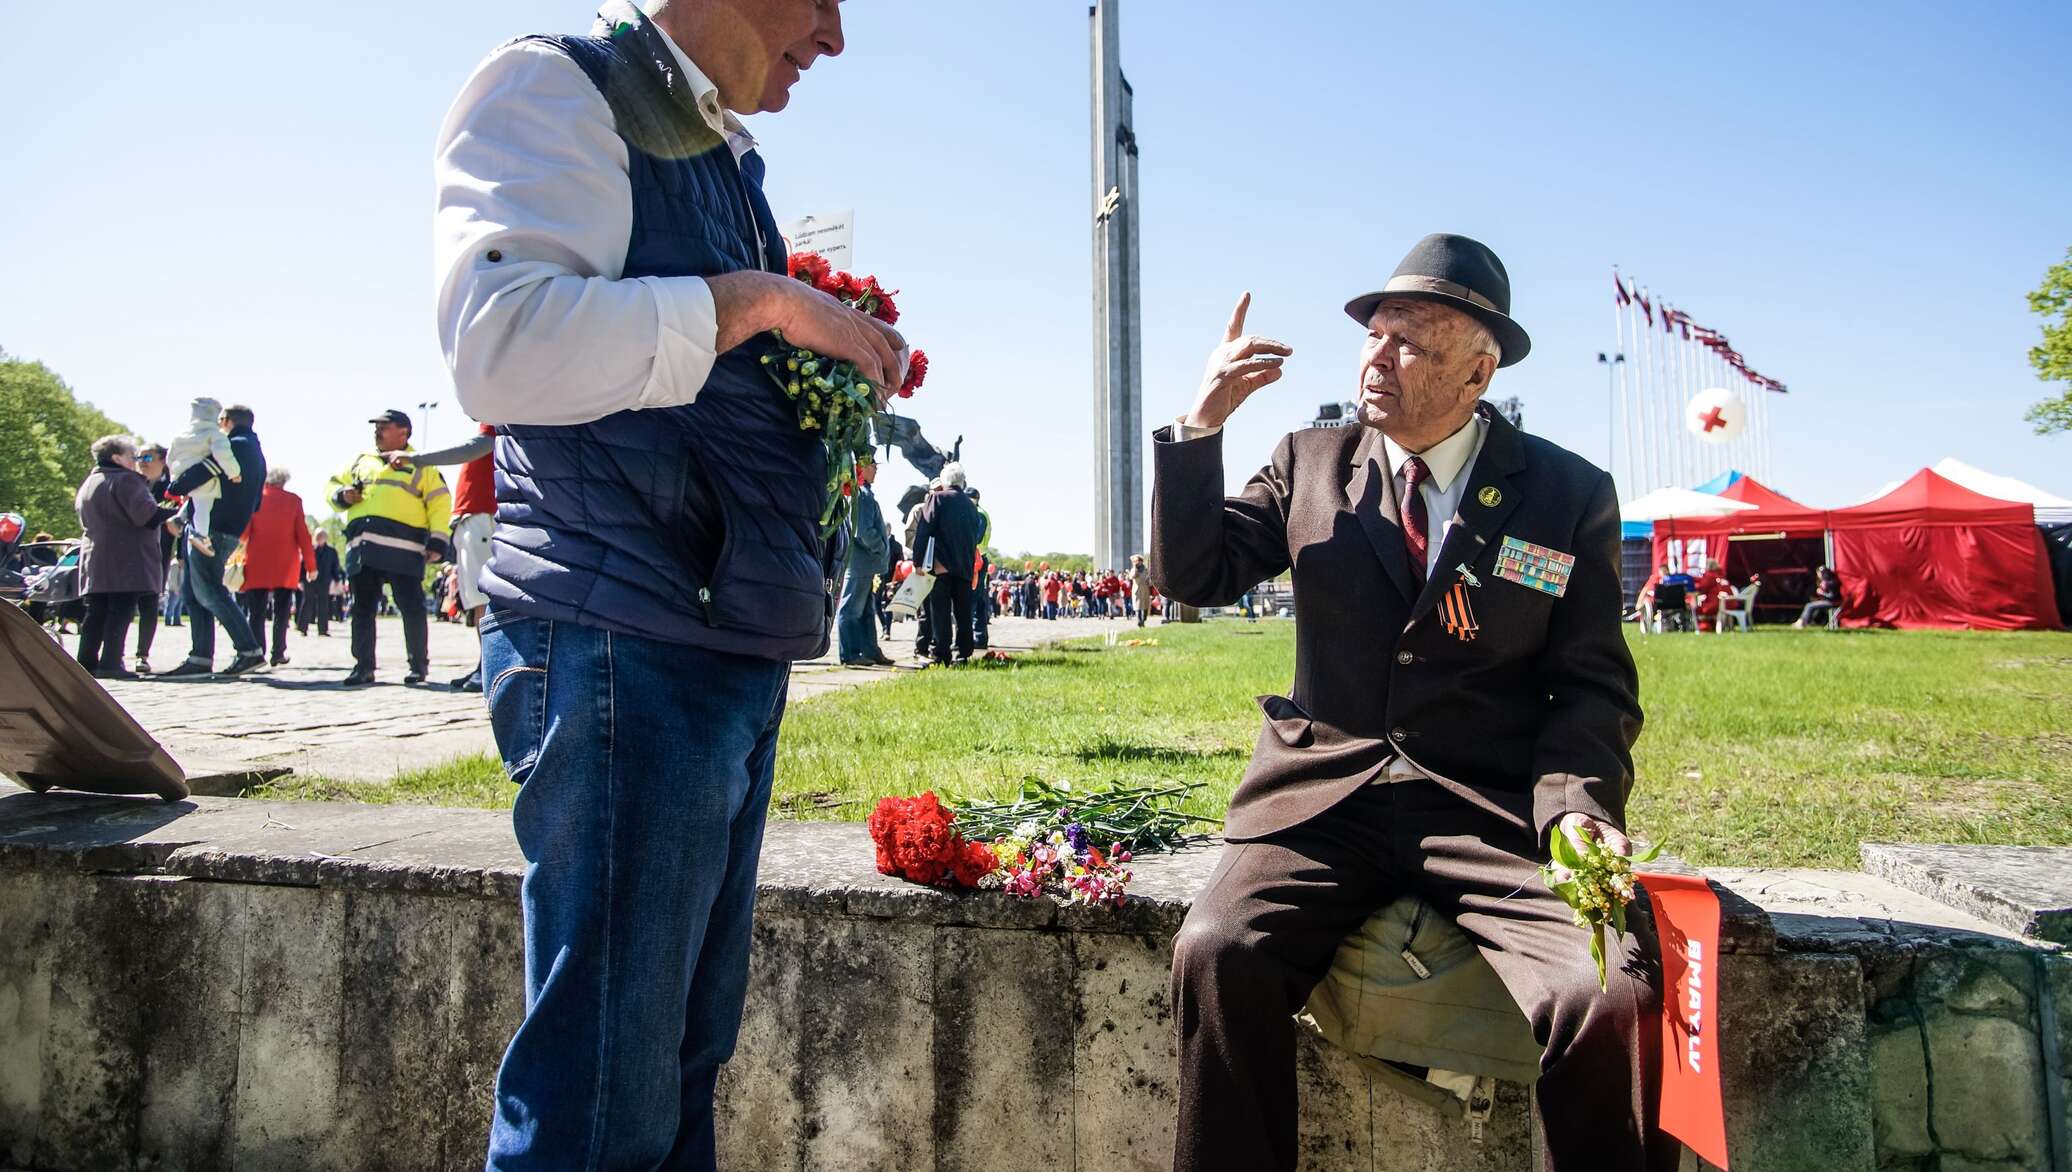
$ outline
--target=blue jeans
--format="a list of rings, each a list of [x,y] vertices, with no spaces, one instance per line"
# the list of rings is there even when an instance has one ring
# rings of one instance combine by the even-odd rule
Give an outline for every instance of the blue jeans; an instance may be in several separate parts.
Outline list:
[[[520,787],[512,813],[517,840],[528,863],[523,885],[527,1013],[498,1071],[487,1166],[490,1171],[659,1169],[710,1172],[716,1167],[713,1097],[718,1068],[733,1053],[744,1001],[757,868],[788,681],[788,665],[520,616],[492,605],[481,622],[482,668],[494,734],[505,768]]]
[[[873,573],[867,569],[860,571],[853,560],[846,575],[837,620],[838,659],[845,661],[856,659],[875,659],[882,656],[877,634],[873,603]],[[882,554],[876,560],[883,561]]]
[[[190,661],[213,667],[215,648],[216,623],[221,622],[230,639],[235,653],[239,655],[261,654],[261,644],[253,633],[242,605],[223,583],[224,565],[241,543],[241,535],[212,531],[209,536],[214,552],[205,556],[189,542],[185,542],[183,551],[185,603],[190,616]]]

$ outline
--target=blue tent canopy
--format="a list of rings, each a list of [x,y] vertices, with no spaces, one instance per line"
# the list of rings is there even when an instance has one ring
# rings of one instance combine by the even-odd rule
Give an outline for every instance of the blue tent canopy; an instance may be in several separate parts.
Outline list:
[[[1720,494],[1733,485],[1744,478],[1744,474],[1737,470],[1730,469],[1709,481],[1699,485],[1694,486],[1694,491],[1713,494]]]

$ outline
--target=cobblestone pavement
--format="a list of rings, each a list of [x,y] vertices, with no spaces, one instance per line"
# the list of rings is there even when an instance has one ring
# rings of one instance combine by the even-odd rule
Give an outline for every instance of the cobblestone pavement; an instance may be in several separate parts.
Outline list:
[[[482,696],[452,691],[446,683],[470,670],[478,657],[474,631],[461,625],[434,622],[430,631],[431,683],[404,687],[400,621],[385,617],[378,636],[379,683],[350,691],[340,684],[352,664],[344,624],[334,624],[330,637],[289,635],[288,664],[232,679],[108,681],[107,690],[194,775],[233,775],[288,768],[300,774],[355,780],[384,780],[401,771],[434,765],[464,754],[494,751]],[[889,670],[842,667],[830,655],[794,666],[791,695],[794,701],[883,679],[917,666],[910,655],[915,626],[902,622],[885,650],[902,664]],[[998,650],[1026,650],[1042,642],[1114,631],[1122,638],[1135,631],[1131,622],[1082,619],[1050,622],[1004,618],[993,623],[990,643]],[[186,628],[161,628],[154,647],[154,665],[162,670],[175,666],[186,652]],[[227,645],[219,635],[219,665],[227,659]]]

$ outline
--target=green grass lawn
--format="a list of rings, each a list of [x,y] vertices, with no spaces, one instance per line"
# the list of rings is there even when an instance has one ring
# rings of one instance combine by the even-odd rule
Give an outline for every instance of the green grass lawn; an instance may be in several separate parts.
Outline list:
[[[1751,636],[1632,638],[1649,722],[1635,753],[1639,779],[1629,817],[1633,829],[1700,865],[1855,867],[1860,840],[2072,845],[2072,635],[1914,632],[1837,633],[1760,629]],[[877,796],[934,788],[959,794],[1011,796],[1025,777],[1067,780],[1078,786],[1145,781],[1206,783],[1192,809],[1219,816],[1255,740],[1260,718],[1251,697],[1285,689],[1291,674],[1294,630],[1287,622],[1151,628],[1158,645],[1133,648],[1087,640],[1021,656],[1011,665],[922,673],[797,704],[787,719],[777,771],[776,811],[781,817],[861,819]],[[374,786],[303,780],[261,791],[268,795],[503,807],[515,792],[492,759],[471,758]]]

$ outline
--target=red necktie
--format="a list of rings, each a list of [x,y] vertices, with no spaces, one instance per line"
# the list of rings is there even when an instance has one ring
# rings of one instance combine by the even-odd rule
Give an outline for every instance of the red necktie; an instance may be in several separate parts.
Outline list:
[[[1431,473],[1420,457],[1412,456],[1404,465],[1405,490],[1402,510],[1404,539],[1411,563],[1414,581],[1421,592],[1427,576],[1428,530],[1428,509],[1419,489]]]

